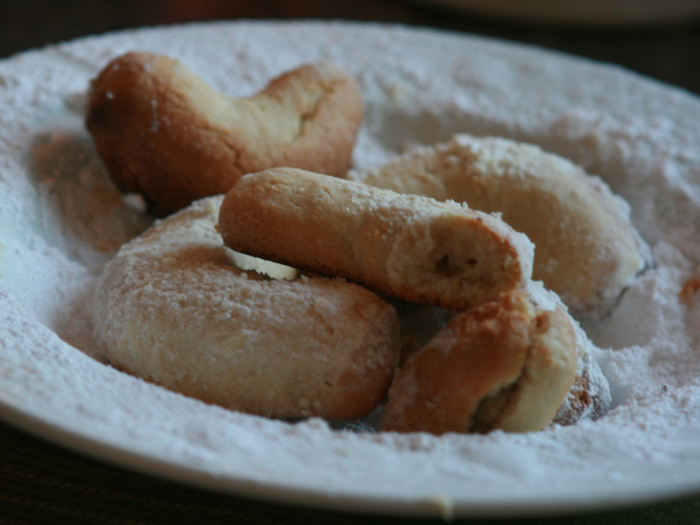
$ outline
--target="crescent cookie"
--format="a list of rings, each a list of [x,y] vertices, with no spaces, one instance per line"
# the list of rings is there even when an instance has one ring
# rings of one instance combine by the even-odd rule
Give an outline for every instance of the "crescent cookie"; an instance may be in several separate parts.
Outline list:
[[[472,210],[455,203],[441,203],[429,198],[399,194],[357,183],[290,168],[277,168],[243,177],[227,194],[222,205],[218,226],[226,245],[237,251],[322,274],[341,277],[362,284],[375,291],[404,299],[459,310],[496,298],[499,294],[520,287],[530,276],[534,247],[524,235],[516,232],[496,217]]]
[[[322,62],[302,66],[273,80],[258,94],[249,98],[234,99],[216,91],[179,62],[164,56],[146,53],[128,53],[110,62],[91,83],[85,124],[111,177],[122,191],[142,194],[155,215],[164,217],[199,198],[224,193],[244,174],[278,166],[294,166],[344,178],[350,165],[352,150],[363,113],[359,90],[353,78],[332,64]]]
[[[590,340],[579,323],[567,313],[567,308],[556,294],[545,288],[541,281],[530,281],[526,288],[526,292],[537,311],[548,310],[555,310],[560,312],[568,318],[575,330],[577,351],[577,369],[573,385],[553,419],[555,423],[562,425],[570,425],[585,419],[595,420],[603,416],[608,410],[612,401],[609,383],[596,360],[594,354],[597,348]]]
[[[438,435],[448,432],[483,433],[498,429],[514,432],[537,431],[549,424],[571,388],[577,369],[576,338],[573,326],[566,315],[558,310],[536,311],[524,292],[518,290],[457,315],[422,348],[408,356],[404,365],[396,373],[379,424],[380,431],[427,432]]]
[[[545,152],[535,146],[495,137],[480,138],[461,133],[447,143],[418,149],[380,168],[350,172],[349,178],[373,186],[409,194],[425,195],[436,199],[465,202],[472,208],[490,213],[500,212],[504,221],[516,230],[525,233],[536,246],[533,276],[559,295],[574,315],[597,317],[604,315],[613,307],[621,293],[645,267],[650,259],[650,250],[629,220],[629,207],[603,182],[562,157]]]
[[[576,339],[576,373],[572,385],[553,418],[553,423],[565,426],[574,424],[582,420],[595,420],[606,414],[611,404],[611,393],[609,383],[595,358],[595,352],[599,350],[590,340],[578,322],[569,315],[566,307],[555,293],[546,289],[540,281],[529,281],[524,289],[536,313],[558,311],[557,317],[564,316],[573,327]],[[404,345],[399,366],[403,366],[407,359],[454,318],[456,313],[414,303],[397,302],[395,306],[400,316],[404,338],[409,340]]]
[[[300,417],[317,416],[329,419],[355,419],[372,411],[384,398],[398,359],[400,341],[398,316],[393,308],[371,292],[342,280],[303,276],[294,280],[273,279],[255,272],[242,270],[232,263],[234,254],[224,246],[215,228],[222,196],[204,199],[159,223],[128,244],[124,245],[99,279],[95,297],[95,335],[105,356],[115,367],[191,397],[232,409],[272,417]]]

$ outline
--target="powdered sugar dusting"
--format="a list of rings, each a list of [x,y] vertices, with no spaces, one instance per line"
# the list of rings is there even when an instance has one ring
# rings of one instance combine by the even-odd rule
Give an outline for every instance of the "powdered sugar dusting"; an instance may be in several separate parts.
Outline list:
[[[700,428],[700,292],[680,293],[688,279],[700,277],[700,100],[685,93],[611,67],[484,39],[397,27],[348,24],[284,24],[244,22],[163,28],[91,38],[0,61],[0,246],[0,412],[9,420],[32,418],[75,435],[106,447],[92,452],[125,464],[240,493],[342,508],[421,514],[496,515],[606,506],[700,489],[700,461],[696,437]],[[478,135],[498,134],[532,142],[571,159],[602,178],[630,203],[633,221],[653,248],[656,263],[626,292],[610,317],[583,326],[601,348],[595,354],[612,386],[613,410],[601,420],[519,436],[496,432],[484,436],[371,434],[336,430],[316,419],[294,424],[253,417],[202,404],[114,370],[92,358],[90,299],[95,276],[117,247],[147,226],[150,220],[119,199],[96,158],[81,124],[81,101],[90,79],[110,58],[130,50],[161,52],[179,59],[221,91],[237,96],[251,95],[275,75],[309,61],[330,60],[353,74],[361,85],[366,115],[354,155],[355,166],[362,169],[391,159],[411,145],[436,143],[462,131]]]

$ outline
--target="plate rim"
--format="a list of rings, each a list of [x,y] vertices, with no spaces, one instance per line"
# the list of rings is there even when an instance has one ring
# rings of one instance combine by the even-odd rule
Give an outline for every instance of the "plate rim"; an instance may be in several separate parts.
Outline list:
[[[664,491],[656,491],[652,494],[640,494],[621,501],[611,501],[602,504],[598,501],[557,502],[551,501],[547,504],[528,505],[495,503],[476,508],[472,505],[455,504],[454,508],[444,507],[431,503],[397,500],[391,501],[357,497],[343,498],[333,494],[297,489],[286,485],[256,484],[252,482],[219,478],[191,468],[154,458],[101,441],[71,429],[42,419],[0,400],[0,417],[14,426],[55,444],[102,461],[180,483],[195,484],[204,488],[255,499],[305,505],[316,508],[366,513],[436,517],[452,513],[456,517],[527,517],[559,515],[594,510],[610,510],[638,504],[651,502],[654,497],[659,501],[700,491],[700,473],[694,484],[681,483]],[[351,22],[352,26],[398,27],[392,24],[363,23]],[[312,24],[319,27],[331,25],[327,22],[319,21]],[[455,36],[472,36],[449,32],[443,32]],[[280,22],[287,26],[298,22]],[[436,34],[444,33],[437,30],[427,29]],[[251,23],[247,22],[228,22],[225,24]],[[269,25],[269,22],[257,22],[261,25]],[[151,27],[140,31],[151,31]],[[182,26],[169,26],[175,29]],[[240,488],[239,484],[248,485]]]

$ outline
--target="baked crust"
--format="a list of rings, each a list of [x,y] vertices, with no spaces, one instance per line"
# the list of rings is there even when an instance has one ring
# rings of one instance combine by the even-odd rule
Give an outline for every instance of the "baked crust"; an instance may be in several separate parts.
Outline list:
[[[579,323],[568,314],[567,308],[556,294],[546,289],[540,281],[530,281],[526,288],[529,300],[534,304],[537,311],[546,310],[555,310],[568,317],[575,331],[577,351],[577,370],[573,385],[554,417],[553,422],[562,425],[571,425],[583,420],[595,420],[606,414],[612,401],[609,383],[596,360],[594,354],[597,348],[589,338]]]
[[[302,66],[271,81],[264,90],[250,98],[233,99],[217,92],[179,62],[164,56],[146,53],[128,53],[110,62],[92,82],[85,121],[108,172],[122,191],[142,193],[152,214],[165,216],[202,197],[225,193],[242,175],[276,166],[294,166],[334,176],[345,176],[349,167],[356,134],[362,119],[362,104],[356,82],[347,74],[330,63],[317,63]]]
[[[95,297],[95,337],[105,356],[115,367],[178,392],[228,408],[271,417],[322,417],[328,419],[358,419],[373,410],[384,398],[397,362],[400,344],[399,323],[396,310],[370,291],[342,280],[302,276],[292,280],[273,279],[250,270],[244,271],[233,264],[233,252],[225,248],[215,228],[222,196],[197,201],[189,207],[159,223],[123,247],[100,277]]]
[[[574,329],[566,315],[556,310],[537,313],[524,292],[517,290],[500,298],[457,315],[422,348],[408,356],[403,367],[397,371],[379,425],[381,431],[426,432],[438,435],[448,432],[486,432],[497,429],[515,432],[538,431],[550,422],[570,389],[576,372],[576,342]]]
[[[533,252],[533,246],[524,235],[518,233],[497,218],[454,203],[441,203],[429,198],[405,195],[360,184],[291,168],[276,168],[243,177],[227,194],[222,205],[218,226],[226,245],[234,250],[326,275],[342,277],[388,295],[451,309],[460,310],[491,300],[522,285],[530,277]]]
[[[528,281],[525,289],[528,298],[538,315],[543,314],[549,316],[551,312],[557,312],[557,317],[564,316],[573,328],[576,339],[576,373],[572,385],[552,419],[553,423],[564,426],[575,424],[583,420],[595,420],[606,414],[610,407],[612,399],[609,384],[594,356],[599,349],[593,344],[577,321],[570,316],[566,307],[555,293],[546,289],[540,281]],[[395,306],[399,313],[406,342],[403,347],[399,367],[402,368],[408,360],[412,356],[457,315],[457,313],[414,303],[396,302]]]
[[[408,194],[425,195],[441,201],[450,200],[465,202],[472,208],[489,213],[500,212],[502,219],[516,230],[526,234],[536,247],[532,279],[543,281],[548,288],[556,292],[576,316],[600,317],[606,314],[616,303],[621,293],[651,261],[650,250],[630,221],[628,205],[613,194],[605,183],[562,157],[545,152],[536,146],[496,137],[480,138],[461,133],[447,143],[417,149],[382,167],[349,173],[349,178],[374,186]]]

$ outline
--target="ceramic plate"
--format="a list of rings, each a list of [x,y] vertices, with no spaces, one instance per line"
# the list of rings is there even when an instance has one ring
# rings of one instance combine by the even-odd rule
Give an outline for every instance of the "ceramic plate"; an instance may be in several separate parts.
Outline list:
[[[613,67],[509,43],[437,31],[368,24],[240,22],[158,28],[94,37],[23,54],[0,62],[0,410],[2,419],[48,439],[113,464],[228,493],[326,508],[402,515],[527,516],[612,508],[700,491],[700,330],[700,302],[692,287],[700,252],[700,100],[687,93]],[[94,280],[119,245],[146,228],[151,221],[124,202],[106,177],[81,121],[88,81],[113,57],[131,50],[161,52],[179,59],[218,89],[233,96],[251,96],[271,78],[306,61],[331,60],[354,75],[362,89],[366,113],[353,158],[356,167],[376,166],[412,145],[444,141],[457,132],[501,135],[531,142],[576,161],[604,179],[630,203],[633,220],[653,248],[656,265],[626,292],[612,316],[585,326],[601,349],[596,356],[613,389],[613,409],[604,418],[530,434],[447,435],[443,436],[379,434],[332,427],[316,419],[293,424],[237,413],[189,399],[115,370],[101,361],[92,344],[90,312]]]

